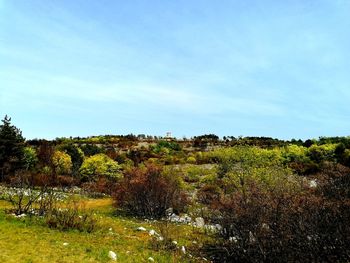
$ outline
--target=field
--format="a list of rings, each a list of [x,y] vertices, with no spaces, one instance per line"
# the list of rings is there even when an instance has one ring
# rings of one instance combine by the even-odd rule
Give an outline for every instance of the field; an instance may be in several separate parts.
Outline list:
[[[0,216],[0,262],[108,262],[112,260],[108,257],[108,251],[114,251],[117,255],[118,262],[148,262],[151,256],[155,262],[199,262],[204,261],[199,259],[191,259],[185,255],[178,249],[171,251],[152,249],[152,237],[149,235],[149,230],[153,229],[159,232],[158,227],[160,223],[156,222],[146,222],[142,220],[113,215],[112,200],[109,198],[101,199],[84,199],[83,202],[86,210],[94,211],[96,215],[99,229],[91,233],[87,233],[76,231],[60,231],[49,228],[36,219],[27,217],[23,218],[15,218],[14,216],[5,214],[4,209],[10,208],[9,202],[1,201],[0,204],[1,209]],[[170,227],[174,228],[178,243],[186,247],[192,243],[192,241],[198,239],[198,229],[195,238],[193,228],[185,225],[178,225],[174,224]],[[137,227],[145,227],[148,231],[138,231]]]

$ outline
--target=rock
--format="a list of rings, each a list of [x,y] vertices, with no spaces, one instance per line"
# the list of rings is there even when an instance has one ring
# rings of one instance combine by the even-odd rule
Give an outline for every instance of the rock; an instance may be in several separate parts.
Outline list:
[[[151,257],[149,257],[148,260],[150,262],[154,262],[155,260]]]
[[[163,241],[165,239],[161,236],[159,236],[158,238],[157,236],[157,241]]]
[[[264,223],[262,223],[261,228],[265,230],[269,230],[270,229],[268,224]]]
[[[201,217],[197,217],[196,219],[195,217],[195,222],[197,227],[202,228],[204,227],[205,223],[203,218]]]
[[[15,216],[18,218],[26,217],[26,214],[22,213],[22,214]]]
[[[315,180],[310,180],[309,183],[309,187],[312,188],[316,188],[317,186],[317,181]]]
[[[149,231],[149,235],[152,236],[156,235],[157,237],[158,235],[158,233],[154,230],[153,229]]]
[[[109,231],[112,231],[112,228],[109,228]]]
[[[184,254],[186,254],[186,250],[184,246],[181,247],[181,252]]]
[[[64,241],[63,246],[68,246],[70,244],[66,242],[65,243]]]
[[[139,227],[138,226],[137,231],[145,231],[147,230],[143,227]]]
[[[229,241],[235,243],[239,242],[238,241],[237,237],[233,236],[231,237],[229,237]]]
[[[173,208],[169,207],[171,208],[166,209],[166,211],[165,211],[167,216],[169,216],[173,214]]]
[[[117,254],[115,252],[111,251],[109,251],[108,256],[111,260],[116,261],[117,259]]]
[[[172,244],[177,245],[178,244],[177,241],[174,240],[173,242],[172,240]]]

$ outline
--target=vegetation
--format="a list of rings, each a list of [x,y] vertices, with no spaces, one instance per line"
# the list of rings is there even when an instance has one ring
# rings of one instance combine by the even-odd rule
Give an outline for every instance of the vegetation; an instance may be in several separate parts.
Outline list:
[[[0,126],[0,164],[1,174],[0,197],[0,233],[4,238],[0,240],[0,262],[17,262],[107,262],[109,250],[117,252],[119,262],[147,262],[150,256],[156,262],[266,262],[350,262],[350,224],[350,137],[322,137],[318,139],[285,141],[264,137],[240,137],[226,136],[222,139],[212,134],[181,140],[143,135],[111,135],[82,138],[58,138],[54,140],[25,140],[18,128],[11,124],[11,119],[6,115]]]

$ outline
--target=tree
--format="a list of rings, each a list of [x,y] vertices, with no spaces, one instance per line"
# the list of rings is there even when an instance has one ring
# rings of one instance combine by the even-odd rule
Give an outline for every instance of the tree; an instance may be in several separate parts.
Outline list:
[[[33,169],[37,163],[38,161],[37,155],[35,149],[34,149],[31,147],[25,147],[23,150],[23,164],[25,168],[27,171]]]
[[[67,143],[69,144],[65,144],[59,147],[59,150],[64,152],[70,155],[72,163],[72,172],[74,176],[77,176],[79,172],[79,168],[80,168],[84,160],[84,152],[77,146],[72,143]]]
[[[121,177],[121,175],[119,171],[120,167],[117,162],[108,157],[107,155],[103,154],[96,154],[85,159],[80,169],[80,173],[82,176],[82,180],[87,181],[92,181],[97,180],[99,176],[100,177],[104,176],[110,179],[116,179]]]
[[[0,158],[1,180],[4,180],[4,176],[12,172],[18,168],[20,168],[23,155],[24,142],[25,140],[22,136],[22,132],[18,128],[11,124],[11,118],[6,115],[2,121],[3,125],[0,125]]]
[[[64,152],[60,151],[55,151],[52,157],[52,163],[57,174],[67,174],[71,173],[72,165],[72,161],[70,155]]]

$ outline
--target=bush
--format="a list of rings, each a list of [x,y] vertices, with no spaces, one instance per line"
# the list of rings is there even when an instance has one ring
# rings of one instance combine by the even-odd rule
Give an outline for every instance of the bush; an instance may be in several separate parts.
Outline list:
[[[95,198],[100,197],[101,197],[105,194],[111,195],[115,186],[115,182],[107,179],[108,178],[101,177],[103,178],[97,178],[99,179],[95,182],[87,182],[82,185],[82,189],[90,196]]]
[[[77,202],[73,201],[66,206],[68,207],[63,209],[59,208],[55,208],[45,215],[45,223],[51,228],[58,229],[62,231],[74,229],[83,232],[87,232],[89,233],[96,229],[97,225],[97,221],[91,213],[84,212]]]
[[[165,170],[161,167],[154,164],[147,164],[147,166],[134,168],[126,172],[122,181],[116,186],[116,190],[113,194],[116,206],[123,209],[127,212],[133,215],[144,217],[160,218],[165,216],[166,209],[171,207],[175,210],[181,211],[185,208],[188,202],[186,195],[183,190],[180,178],[171,170]]]
[[[42,184],[39,188],[35,189],[33,182],[35,182],[35,178],[30,174],[26,172],[21,171],[17,171],[14,177],[11,178],[11,188],[6,188],[2,197],[5,200],[9,201],[12,206],[11,213],[18,215],[30,213],[31,214],[37,214],[42,215],[52,208],[56,204],[56,200],[54,192],[48,188],[46,184]]]
[[[103,154],[96,154],[85,159],[81,167],[80,168],[80,173],[82,177],[82,181],[95,181],[100,177],[107,177],[111,179],[117,179],[121,177],[121,175],[119,171],[120,167],[117,162],[108,157],[107,155]]]
[[[350,249],[348,245],[350,241],[350,227],[348,223],[350,219],[350,204],[349,200],[330,201],[319,195],[315,195],[311,190],[293,191],[283,188],[268,191],[251,182],[245,191],[237,191],[233,194],[221,197],[219,201],[213,203],[212,208],[216,213],[212,221],[221,225],[222,229],[218,232],[216,242],[206,244],[203,251],[215,262],[348,262],[350,258]]]

